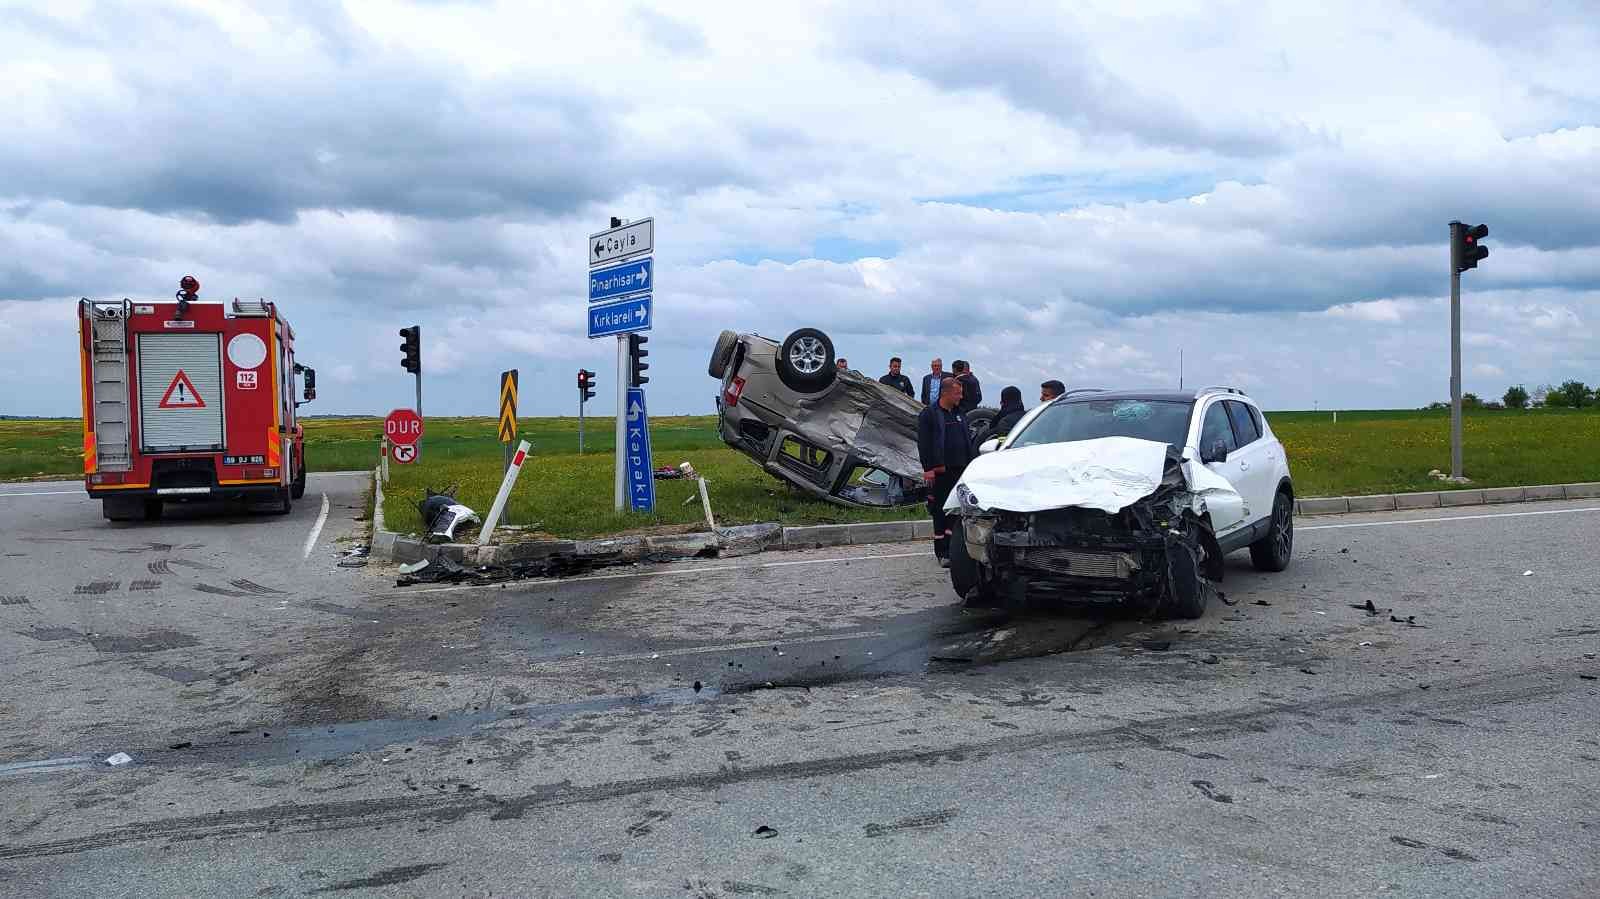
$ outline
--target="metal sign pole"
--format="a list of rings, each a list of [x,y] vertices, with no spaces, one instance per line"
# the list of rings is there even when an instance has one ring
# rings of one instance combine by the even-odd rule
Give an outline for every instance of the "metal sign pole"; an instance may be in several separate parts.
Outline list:
[[[617,356],[616,373],[617,395],[614,460],[614,510],[620,512],[624,509],[627,497],[626,476],[626,409],[629,378],[628,363],[628,343],[626,334],[618,334],[617,339]]]
[[[584,389],[580,386],[579,390],[580,400],[579,398],[578,420],[578,450],[579,454],[584,454],[584,434],[585,402]]]
[[[1451,231],[1450,335],[1451,351],[1451,477],[1458,480],[1462,478],[1462,438],[1460,308],[1460,262],[1457,258],[1458,243],[1457,230],[1466,226],[1453,222],[1450,227]]]

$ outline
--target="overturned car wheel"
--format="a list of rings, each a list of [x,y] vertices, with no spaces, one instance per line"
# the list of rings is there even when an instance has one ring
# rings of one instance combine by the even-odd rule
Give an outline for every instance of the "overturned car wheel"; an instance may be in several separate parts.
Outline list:
[[[835,350],[830,338],[823,332],[814,328],[801,328],[791,333],[782,343],[776,365],[779,378],[788,388],[801,393],[817,393],[828,387],[836,377]]]
[[[738,334],[731,330],[723,330],[717,340],[711,355],[708,367],[708,374],[712,377],[720,380],[724,377],[728,365],[738,344]]]
[[[974,443],[985,441],[999,416],[999,410],[987,407],[976,407],[966,414],[967,425]]]

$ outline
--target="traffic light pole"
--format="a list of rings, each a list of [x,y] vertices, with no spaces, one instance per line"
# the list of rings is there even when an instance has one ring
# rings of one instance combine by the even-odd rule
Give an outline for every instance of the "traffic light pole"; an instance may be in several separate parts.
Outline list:
[[[1451,382],[1451,478],[1459,481],[1462,477],[1462,416],[1460,306],[1460,274],[1452,257],[1451,278]]]
[[[627,394],[630,377],[627,334],[618,334],[617,339],[617,359],[616,372],[617,398],[615,432],[614,473],[614,510],[620,512],[624,509],[626,500],[626,414]]]
[[[579,391],[578,430],[578,450],[579,454],[584,454],[584,433],[585,391],[581,385]]]

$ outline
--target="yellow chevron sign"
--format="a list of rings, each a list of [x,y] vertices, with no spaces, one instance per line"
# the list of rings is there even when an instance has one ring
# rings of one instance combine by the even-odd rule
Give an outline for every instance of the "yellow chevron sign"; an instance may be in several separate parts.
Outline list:
[[[499,440],[504,443],[514,442],[517,437],[517,406],[518,370],[502,371],[500,391]]]

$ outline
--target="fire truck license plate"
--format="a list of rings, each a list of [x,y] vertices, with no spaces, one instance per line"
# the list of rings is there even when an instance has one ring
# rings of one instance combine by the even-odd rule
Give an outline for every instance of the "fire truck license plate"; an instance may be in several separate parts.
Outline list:
[[[253,390],[257,388],[257,372],[244,370],[236,371],[236,385],[238,389],[245,390]]]
[[[260,455],[252,455],[248,456],[223,456],[223,465],[259,465],[264,464],[264,456]]]

